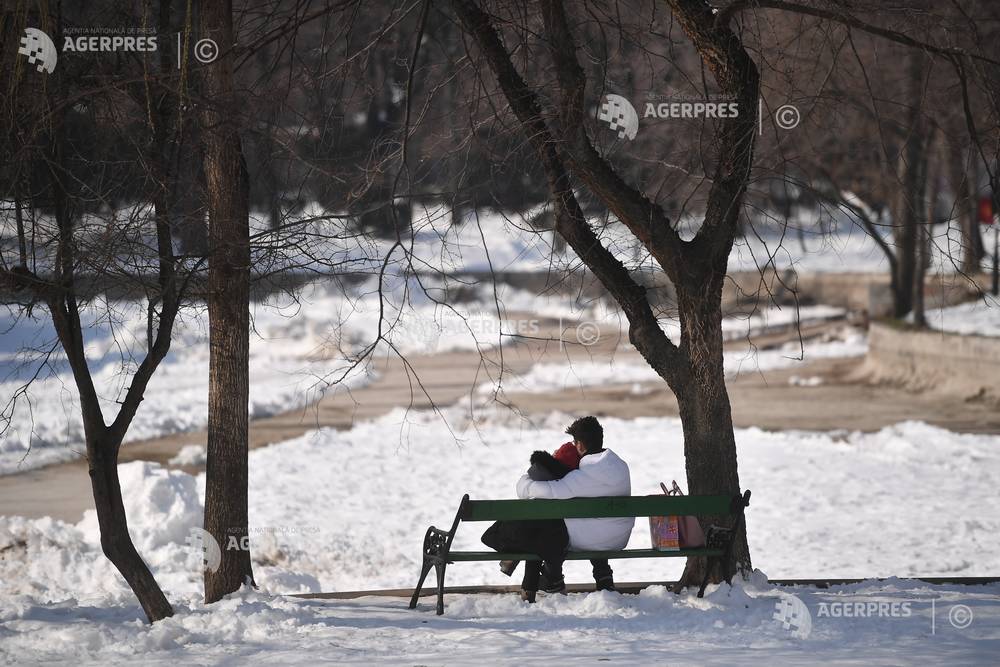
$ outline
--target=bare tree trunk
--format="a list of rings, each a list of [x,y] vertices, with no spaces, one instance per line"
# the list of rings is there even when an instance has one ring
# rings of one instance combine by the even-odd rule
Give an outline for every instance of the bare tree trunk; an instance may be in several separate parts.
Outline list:
[[[22,206],[22,201],[20,191],[20,175],[18,174],[14,185],[15,189],[14,196],[16,231],[18,242],[18,256],[19,266],[26,269],[28,265],[27,254],[27,247],[23,217]]]
[[[734,495],[740,492],[736,450],[730,402],[724,376],[721,301],[724,272],[703,283],[692,282],[678,288],[678,306],[692,369],[692,376],[676,394],[684,437],[684,449],[689,493],[701,495]],[[736,538],[732,563],[726,565],[747,573],[752,571],[745,529]],[[691,558],[688,562],[676,590],[701,583],[708,560]],[[722,517],[700,517],[705,527],[713,523],[724,525]],[[720,572],[711,572],[711,579],[718,582],[724,575]]]
[[[146,564],[137,551],[130,537],[117,468],[120,443],[105,437],[103,438],[87,438],[88,466],[100,531],[102,551],[122,575],[136,596],[151,623],[173,615],[171,606]]]
[[[117,468],[119,450],[125,433],[135,413],[153,371],[166,354],[177,305],[176,299],[163,303],[156,340],[150,342],[150,351],[137,370],[116,418],[110,427],[106,426],[86,357],[83,332],[74,287],[75,264],[72,213],[68,210],[61,150],[63,139],[58,133],[53,143],[55,151],[49,162],[50,178],[59,234],[54,284],[46,288],[46,300],[58,338],[67,356],[80,397],[89,472],[100,531],[102,551],[118,570],[135,594],[150,623],[173,615],[172,608],[146,564],[136,550],[129,534]]]
[[[923,192],[925,196],[922,201],[923,205],[918,210],[923,212],[918,221],[915,277],[913,287],[913,316],[914,324],[919,327],[926,327],[925,303],[926,277],[927,271],[930,267],[930,248],[936,209],[940,193],[940,161],[934,153],[936,132],[932,129],[928,138],[921,165],[922,179],[924,183]]]
[[[904,146],[900,154],[898,169],[900,185],[893,213],[893,231],[897,249],[896,288],[893,301],[894,318],[903,318],[913,310],[913,301],[918,270],[917,263],[917,251],[920,221],[925,211],[925,186],[926,142],[923,132],[922,108],[925,53],[912,53],[910,57],[909,80],[909,100],[912,105]]]
[[[248,448],[249,270],[250,266],[248,181],[236,119],[239,113],[233,82],[233,37],[231,1],[200,2],[201,36],[215,40],[219,48],[219,57],[204,69],[202,122],[205,147],[204,158],[209,210],[209,243],[208,308],[210,328],[210,365],[205,514],[204,529],[218,541],[223,555],[218,571],[205,570],[205,602],[214,602],[254,580],[248,544]]]

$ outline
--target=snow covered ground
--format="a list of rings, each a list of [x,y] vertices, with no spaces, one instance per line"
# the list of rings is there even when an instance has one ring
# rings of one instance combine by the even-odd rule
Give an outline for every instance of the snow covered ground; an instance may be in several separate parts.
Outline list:
[[[391,266],[423,272],[531,272],[579,266],[578,258],[554,239],[542,216],[547,205],[537,205],[522,211],[500,211],[486,208],[464,214],[463,224],[453,227],[451,211],[446,206],[417,204],[412,208],[412,237],[394,249],[393,242],[358,233],[349,216],[311,202],[289,216],[280,232],[271,231],[266,213],[252,213],[254,269],[259,275],[283,271],[304,273],[333,268],[341,272],[375,273],[391,249]],[[885,272],[888,265],[879,247],[852,215],[838,209],[826,207],[819,209],[794,208],[786,227],[775,212],[760,211],[743,239],[738,238],[729,264],[730,271],[754,271],[771,263],[780,270],[790,267],[809,272]],[[112,271],[155,271],[155,237],[150,236],[150,206],[139,202],[112,213],[86,214],[78,224],[79,250],[86,269],[92,256],[94,267],[108,268],[106,229],[114,228],[131,254],[113,259]],[[629,267],[652,266],[651,258],[615,219],[594,217],[589,220],[602,242]],[[935,224],[931,238],[933,270],[952,273],[961,265],[962,245],[958,222]],[[56,228],[50,214],[35,212],[39,236],[32,269],[44,271],[51,266]],[[14,257],[16,246],[13,215],[7,207],[0,211],[0,250]],[[686,216],[675,222],[682,237],[691,239],[700,224],[700,218]],[[882,226],[885,240],[892,245],[888,220]]]
[[[7,474],[78,457],[85,450],[77,389],[46,311],[40,307],[31,319],[10,310],[0,310],[0,330],[4,331],[0,352],[0,474]],[[323,321],[295,316],[299,304],[255,305],[253,313],[255,334],[251,336],[249,410],[252,417],[268,416],[316,401],[324,387],[323,378],[334,377],[346,370],[346,361],[326,358],[321,343],[338,333],[337,319],[326,312]],[[189,310],[176,325],[171,350],[154,375],[126,438],[133,441],[200,428],[207,422],[208,352],[207,315],[204,310]],[[88,360],[108,424],[114,419],[132,376],[146,349],[146,323],[143,303],[118,301],[95,303],[84,311]],[[360,386],[371,380],[364,367],[358,367],[332,392]],[[31,380],[25,394],[21,389]]]
[[[250,453],[251,527],[258,580],[270,592],[395,588],[413,585],[419,568],[420,544],[427,525],[449,525],[464,492],[483,498],[513,497],[513,485],[534,448],[553,449],[566,439],[562,431],[571,417],[557,413],[533,423],[499,408],[469,409],[468,404],[445,409],[444,414],[398,411],[343,432],[324,430]],[[985,576],[1000,571],[995,539],[1000,525],[994,479],[1000,467],[1000,436],[958,434],[910,421],[874,433],[737,430],[742,485],[754,491],[748,522],[755,565],[778,578],[944,575]],[[0,518],[0,549],[9,548],[0,563],[0,595],[26,594],[54,601],[72,597],[120,602],[130,596],[101,554],[95,518],[90,512],[76,527],[48,519]],[[198,590],[197,556],[186,543],[190,528],[200,521],[204,479],[138,462],[121,466],[123,490],[130,513],[130,528],[142,553],[172,595]],[[631,464],[634,494],[656,493],[659,481],[684,480],[681,428],[678,419],[605,419],[606,443]],[[622,561],[615,566],[619,580],[670,578],[680,573],[679,561]],[[456,584],[503,583],[494,563],[469,563],[453,567],[450,581]],[[456,548],[475,548],[484,526],[464,525],[456,537]],[[570,580],[586,581],[590,574],[585,563],[567,564]],[[648,545],[648,525],[637,521],[631,546]]]
[[[737,239],[729,259],[729,271],[756,271],[760,268],[772,268],[782,271],[792,268],[799,272],[818,273],[888,272],[888,262],[875,240],[852,217],[837,211],[824,211],[796,210],[786,230],[774,218],[757,222],[744,238]],[[931,272],[950,274],[958,272],[962,266],[963,248],[960,228],[956,222],[935,224],[931,232]],[[882,228],[884,241],[891,247],[895,245],[890,233],[891,229],[887,224]],[[983,258],[983,271],[989,268],[989,258]]]
[[[551,230],[535,230],[529,223],[544,207],[519,213],[484,210],[477,215],[468,215],[462,227],[450,227],[450,212],[440,207],[415,207],[413,254],[418,271],[422,265],[448,271],[540,271],[581,265],[573,250],[555,251]],[[887,272],[889,264],[877,243],[852,216],[835,209],[795,209],[786,229],[774,214],[763,214],[746,233],[746,237],[737,239],[729,261],[729,271],[755,271],[767,267],[783,271],[790,268],[803,272]],[[617,221],[592,218],[591,223],[602,242],[631,269],[654,266],[651,257]],[[961,267],[963,252],[960,228],[956,222],[935,224],[931,237],[931,272],[954,273]],[[692,238],[701,220],[687,217],[677,222],[682,238]],[[882,227],[883,238],[892,248],[894,244],[888,223]]]
[[[463,492],[478,497],[509,497],[532,449],[557,447],[569,415],[552,414],[533,425],[505,411],[448,407],[443,417],[427,412],[396,412],[346,431],[323,430],[251,453],[251,535],[259,593],[246,593],[207,609],[198,602],[200,553],[188,544],[191,528],[200,524],[204,479],[139,461],[121,466],[123,488],[135,542],[180,613],[173,619],[148,628],[124,583],[101,554],[93,513],[75,526],[48,519],[0,518],[0,655],[7,659],[99,661],[137,659],[150,663],[260,659],[272,662],[394,662],[466,664],[476,661],[511,663],[532,656],[581,661],[598,659],[715,664],[765,659],[776,664],[806,664],[818,651],[827,659],[899,664],[924,656],[932,662],[984,663],[1000,646],[1000,587],[933,586],[901,579],[820,590],[793,589],[813,615],[812,632],[805,639],[771,619],[782,592],[758,578],[731,591],[725,585],[702,601],[653,588],[636,597],[605,593],[549,599],[530,609],[511,596],[450,596],[445,618],[405,610],[403,600],[307,601],[269,596],[276,593],[407,587],[415,583],[423,534],[428,524],[449,525]],[[1000,569],[996,538],[1000,525],[994,480],[1000,467],[1000,436],[960,435],[919,423],[902,423],[875,433],[737,430],[742,485],[754,491],[747,519],[754,565],[774,578],[995,575]],[[655,493],[659,480],[684,479],[680,424],[674,419],[605,420],[606,442],[631,464],[634,494]],[[678,560],[619,561],[613,564],[618,580],[672,580],[683,565]],[[819,605],[833,603],[909,603],[909,615],[848,619]],[[448,569],[451,585],[508,583],[493,563],[463,563]],[[477,548],[483,525],[462,525],[455,548]],[[975,621],[965,629],[948,622],[950,612],[957,603],[972,609]],[[589,564],[567,563],[570,581],[588,581]],[[648,525],[638,520],[629,546],[648,545]]]
[[[965,334],[973,334],[985,336],[1000,336],[1000,299],[988,294],[979,299],[947,308],[927,310],[926,315],[929,327],[944,331]]]
[[[417,611],[408,610],[403,599],[371,597],[343,601],[305,600],[245,592],[208,607],[191,598],[175,606],[176,615],[151,626],[143,624],[137,607],[99,607],[73,601],[42,607],[23,601],[0,608],[0,660],[18,662],[67,662],[84,665],[140,661],[144,665],[209,664],[374,664],[519,665],[527,663],[576,664],[613,663],[730,666],[740,664],[796,665],[827,664],[858,665],[992,665],[1000,648],[1000,586],[932,586],[911,580],[872,582],[826,589],[773,587],[758,577],[753,582],[711,591],[701,600],[689,595],[675,596],[662,587],[652,587],[635,596],[604,592],[545,598],[535,605],[522,604],[514,595],[449,595],[444,617],[434,616],[426,600]],[[809,613],[808,625],[783,624],[774,616],[786,608]],[[832,616],[848,610],[852,617]]]
[[[77,524],[0,516],[0,662],[282,663],[514,664],[536,659],[574,663],[601,661],[725,665],[746,663],[993,664],[1000,645],[1000,587],[933,586],[900,578],[820,590],[776,588],[759,575],[732,589],[722,585],[702,601],[653,587],[637,597],[603,593],[551,598],[529,607],[512,596],[450,596],[445,617],[406,610],[404,600],[371,597],[348,601],[300,600],[276,593],[410,587],[416,582],[422,536],[428,525],[448,526],[464,492],[477,497],[509,497],[531,451],[564,443],[569,415],[553,414],[530,421],[492,405],[463,403],[436,413],[399,410],[346,431],[322,430],[250,454],[252,555],[260,592],[243,592],[209,608],[199,603],[201,553],[188,543],[203,514],[204,479],[139,461],[120,468],[132,536],[179,614],[148,627],[132,594],[101,553],[94,513]],[[1000,526],[995,480],[1000,468],[1000,436],[959,434],[909,421],[874,433],[737,430],[742,485],[754,492],[747,523],[754,565],[774,578],[996,575],[1000,570],[996,539]],[[378,324],[378,303],[370,281],[347,295],[338,285],[308,285],[298,299],[256,307],[251,408],[258,415],[287,409],[315,397],[316,380],[335,372],[345,354],[367,343]],[[504,327],[485,291],[460,307],[472,326],[440,305],[409,281],[390,277],[392,341],[404,351],[421,352],[496,344]],[[207,369],[204,316],[192,312],[179,327],[173,350],[151,386],[130,436],[136,438],[202,426]],[[549,262],[546,248],[525,243],[517,225],[485,214],[482,225],[450,231],[424,228],[413,254],[421,262],[475,270],[539,270]],[[77,412],[64,362],[55,354],[32,399],[33,423],[21,413],[0,442],[0,473],[21,460],[34,428],[31,465],[76,455],[80,448]],[[677,419],[604,419],[607,444],[631,464],[634,494],[656,493],[659,481],[684,480],[681,428]],[[118,369],[144,345],[144,322],[136,304],[105,304],[88,314],[95,326],[87,352],[110,413],[127,380]],[[796,255],[791,241],[784,259],[807,270],[883,270],[861,240],[839,233],[804,255]],[[49,327],[6,319],[0,354],[0,396],[12,395],[23,378],[24,347],[43,348],[54,339]],[[507,310],[604,321],[610,313],[560,298],[540,299],[511,289],[502,298]],[[680,559],[614,562],[617,580],[670,580],[680,574]],[[729,373],[788,367],[800,355],[796,347],[726,358]],[[865,339],[847,329],[837,340],[806,342],[805,357],[859,355]],[[449,569],[451,585],[508,583],[493,563],[468,563]],[[605,382],[612,375],[642,382],[645,366],[589,368],[575,363],[572,381]],[[533,369],[528,385],[567,385],[566,366]],[[476,548],[484,525],[463,525],[455,548]],[[638,520],[630,546],[648,545],[648,524]],[[569,580],[587,582],[589,565],[568,563]],[[784,608],[796,615],[787,628],[773,617]],[[448,233],[459,235],[456,243],[433,245]],[[803,630],[803,604],[811,619],[810,632]],[[772,325],[787,315],[762,314]],[[362,372],[348,381],[368,381]]]
[[[544,393],[565,389],[621,384],[659,383],[663,381],[638,354],[619,354],[613,359],[536,364],[526,373],[519,375],[507,375],[503,377],[503,389],[507,392]],[[867,335],[855,327],[845,325],[831,335],[802,341],[791,341],[775,349],[759,350],[749,341],[742,345],[731,343],[723,356],[727,377],[734,378],[742,375],[803,366],[819,359],[863,356],[867,350]],[[496,387],[484,384],[478,390],[484,394],[493,392]],[[641,391],[641,387],[636,386],[635,391]]]

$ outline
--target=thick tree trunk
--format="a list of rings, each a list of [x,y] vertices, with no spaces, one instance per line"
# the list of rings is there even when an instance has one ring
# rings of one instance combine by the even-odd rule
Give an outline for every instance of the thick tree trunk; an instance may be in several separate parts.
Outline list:
[[[684,449],[689,493],[699,495],[739,495],[741,491],[730,403],[725,381],[721,305],[725,266],[712,277],[702,282],[691,281],[678,286],[678,305],[685,348],[689,358],[691,370],[689,378],[676,393],[684,437]],[[744,523],[736,538],[732,562],[726,565],[744,575],[752,570]],[[691,557],[677,586],[678,591],[686,586],[700,585],[708,559]],[[703,527],[713,524],[726,526],[731,520],[727,517],[700,517]],[[723,572],[711,572],[711,580],[718,582],[724,577]]]
[[[917,235],[916,268],[913,287],[913,321],[917,327],[927,327],[925,310],[926,275],[930,265],[930,255],[933,226],[940,192],[940,162],[935,155],[932,162],[931,154],[934,149],[934,139],[935,133],[932,129],[921,163],[921,177],[924,184],[921,194],[925,196],[918,211],[922,212],[917,221]]]
[[[210,363],[205,514],[204,529],[218,541],[223,555],[218,571],[205,570],[205,601],[214,602],[254,580],[248,545],[248,412],[249,316],[249,209],[247,176],[236,121],[239,112],[233,87],[232,19],[231,2],[205,2],[200,6],[202,36],[215,40],[221,53],[215,62],[205,67],[202,116],[205,147],[204,158],[209,210],[209,245],[208,307],[210,330]]]
[[[897,249],[896,282],[894,294],[893,315],[897,318],[903,318],[912,311],[917,273],[919,229],[925,208],[925,200],[927,147],[922,116],[924,65],[925,53],[910,54],[909,81],[909,100],[912,104],[904,146],[900,154],[898,168],[900,187],[893,212],[893,234]]]

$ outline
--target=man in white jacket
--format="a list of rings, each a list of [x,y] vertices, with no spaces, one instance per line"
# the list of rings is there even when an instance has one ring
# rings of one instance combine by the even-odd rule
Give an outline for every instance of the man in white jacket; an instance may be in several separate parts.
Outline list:
[[[570,472],[561,479],[550,481],[534,481],[527,475],[521,476],[516,485],[518,498],[562,499],[580,497],[631,496],[630,472],[627,464],[614,452],[603,447],[603,428],[595,417],[589,416],[575,421],[566,431],[574,437],[574,443],[582,457],[578,469]],[[569,540],[569,549],[579,551],[622,549],[626,546],[634,524],[634,517],[594,519],[565,519]],[[591,560],[598,590],[614,590],[613,573],[607,560]],[[550,561],[546,563],[548,582],[547,590],[564,589],[561,574],[561,564]],[[531,561],[526,566],[541,567],[540,561]]]

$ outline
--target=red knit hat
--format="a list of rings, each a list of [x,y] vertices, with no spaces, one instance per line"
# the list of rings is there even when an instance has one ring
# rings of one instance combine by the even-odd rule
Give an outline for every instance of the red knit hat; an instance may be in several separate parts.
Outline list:
[[[578,469],[581,457],[573,442],[567,442],[561,446],[553,455],[555,459],[572,469]]]

